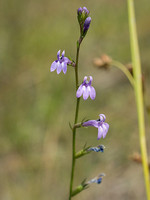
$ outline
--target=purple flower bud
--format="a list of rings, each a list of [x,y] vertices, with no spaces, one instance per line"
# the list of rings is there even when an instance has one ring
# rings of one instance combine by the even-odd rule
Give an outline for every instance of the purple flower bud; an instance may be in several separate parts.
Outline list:
[[[60,54],[60,49],[57,53],[57,60],[56,60],[51,64],[50,71],[53,72],[55,70],[57,70],[57,74],[59,74],[62,70],[65,75],[67,71],[67,64],[69,64],[71,62],[68,58],[63,55],[65,55],[65,51],[63,51],[61,57]]]
[[[94,127],[98,128],[98,139],[97,137],[98,141],[101,137],[105,138],[107,133],[109,129],[109,124],[107,123],[105,123],[106,118],[104,114],[100,114],[99,117],[100,115],[100,119],[96,120],[90,120],[82,123],[82,126],[86,127],[90,126],[94,126]]]
[[[83,10],[80,6],[80,8],[78,8],[77,13],[80,14],[81,14]]]
[[[83,83],[80,85],[76,93],[76,97],[79,98],[83,95],[83,99],[86,100],[88,100],[86,99],[90,96],[91,99],[94,100],[96,96],[96,92],[94,88],[94,87],[91,86],[91,83],[93,79],[92,76],[89,76],[90,80],[88,83],[87,79],[87,75],[86,77],[85,75]]]
[[[91,17],[87,17],[84,23],[83,33],[85,34],[88,30],[91,22]]]
[[[83,11],[86,12],[84,13],[88,15],[89,13],[88,9],[85,7],[83,7]]]

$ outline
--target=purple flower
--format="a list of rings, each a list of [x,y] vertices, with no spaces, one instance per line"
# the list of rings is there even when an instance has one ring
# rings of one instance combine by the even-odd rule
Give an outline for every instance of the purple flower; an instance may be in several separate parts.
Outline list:
[[[91,17],[87,17],[84,23],[83,33],[85,34],[88,30],[91,22]]]
[[[67,63],[68,65],[70,61],[67,57],[63,56],[65,55],[65,51],[63,51],[61,57],[60,54],[60,49],[57,53],[57,60],[56,60],[51,64],[50,71],[53,72],[55,70],[57,70],[57,74],[59,74],[63,69],[64,74],[66,74],[67,70]]]
[[[88,83],[87,79],[87,75],[86,77],[85,75],[83,83],[80,85],[76,93],[76,97],[79,98],[82,96],[83,93],[83,99],[85,100],[90,96],[91,99],[94,100],[96,96],[96,92],[94,88],[94,87],[91,86],[91,83],[93,79],[92,76],[89,76],[90,80]]]
[[[93,126],[97,128],[98,128],[98,139],[97,137],[98,141],[101,137],[105,138],[109,128],[109,124],[107,123],[105,123],[106,118],[104,114],[100,114],[99,117],[100,115],[100,119],[96,120],[90,120],[83,123],[82,122],[82,126],[86,127],[89,126]]]

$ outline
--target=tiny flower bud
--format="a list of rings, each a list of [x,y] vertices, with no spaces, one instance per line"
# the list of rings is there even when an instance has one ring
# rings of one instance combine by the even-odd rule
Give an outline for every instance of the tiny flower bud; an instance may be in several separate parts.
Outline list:
[[[87,32],[87,29],[88,31],[90,25],[91,19],[91,18],[87,16],[89,16],[89,12],[87,8],[86,7],[80,8],[82,7],[78,8],[77,12],[77,16],[80,27],[80,34],[82,35],[80,35],[82,39],[83,39]]]
[[[84,13],[88,15],[89,13],[88,9],[85,7],[83,7],[83,11],[86,12]]]
[[[83,9],[80,7],[79,9],[78,7],[77,13],[80,14],[81,14]]]
[[[91,21],[91,17],[87,17],[84,23],[83,34],[85,36],[89,28]]]

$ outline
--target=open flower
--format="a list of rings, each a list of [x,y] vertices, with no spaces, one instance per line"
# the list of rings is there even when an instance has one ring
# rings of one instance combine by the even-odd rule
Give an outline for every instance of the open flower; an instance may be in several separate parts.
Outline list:
[[[96,96],[96,92],[93,86],[91,86],[92,80],[93,80],[92,76],[89,76],[90,80],[91,81],[87,81],[87,76],[85,76],[84,79],[83,83],[80,85],[76,93],[76,97],[79,98],[83,95],[83,99],[85,100],[90,96],[91,99],[94,100]]]
[[[59,74],[63,69],[63,73],[66,74],[67,70],[67,64],[69,64],[71,62],[68,58],[63,55],[65,55],[65,51],[63,51],[61,57],[60,54],[60,49],[57,53],[57,60],[56,60],[51,64],[50,71],[53,72],[55,70],[57,70],[57,74]]]
[[[96,120],[90,120],[83,123],[82,122],[82,126],[86,127],[90,126],[94,126],[94,127],[98,128],[98,139],[97,137],[98,141],[101,137],[105,138],[109,128],[109,124],[107,123],[105,123],[106,118],[104,114],[100,114],[99,117],[100,115],[100,119]]]

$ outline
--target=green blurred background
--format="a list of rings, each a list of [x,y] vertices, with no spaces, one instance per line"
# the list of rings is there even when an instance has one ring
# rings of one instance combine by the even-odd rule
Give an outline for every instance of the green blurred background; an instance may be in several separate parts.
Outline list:
[[[97,98],[93,101],[89,99],[81,102],[79,117],[79,121],[85,117],[89,119],[97,119],[100,112],[105,114],[110,125],[110,129],[106,138],[97,142],[97,130],[91,127],[87,129],[78,130],[77,137],[77,150],[81,149],[85,143],[92,145],[104,144],[106,148],[104,153],[92,153],[77,161],[74,186],[78,185],[85,178],[90,179],[102,172],[106,174],[101,185],[93,185],[87,190],[78,195],[73,199],[91,200],[107,200],[111,199],[120,200],[134,199],[138,200],[146,199],[144,185],[143,174],[141,165],[133,162],[130,157],[134,151],[140,152],[136,108],[133,91],[125,76],[114,67],[107,71],[99,70],[93,67],[93,59],[104,53],[124,63],[130,63],[130,51],[127,8],[127,2],[123,0],[79,0],[73,1],[49,0],[12,0],[0,0],[0,7],[0,128],[0,200],[66,200],[68,196],[71,165],[71,141],[72,135],[68,125],[68,121],[73,122],[75,106],[75,93],[74,72],[73,68],[69,67],[66,75],[49,72],[50,65],[56,58],[56,54],[59,49],[66,50],[66,55],[75,58],[76,42],[79,36],[79,29],[76,14],[76,8],[85,6],[89,9],[92,22],[88,33],[81,47],[79,67],[79,77],[80,83],[85,75],[92,75],[94,79],[93,84],[97,92]],[[149,65],[150,61],[150,28],[149,24],[150,18],[150,1],[136,1],[136,14],[142,64],[146,82],[146,92],[145,96],[146,106],[149,102],[150,92],[148,87],[150,71]],[[150,129],[148,125],[148,117],[146,113],[146,129],[148,142]],[[150,143],[147,149],[150,156]]]

